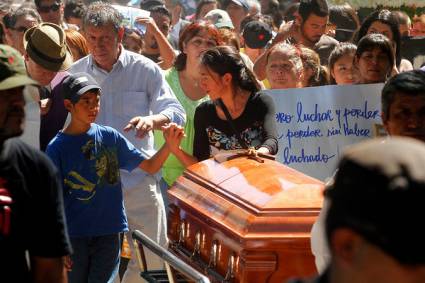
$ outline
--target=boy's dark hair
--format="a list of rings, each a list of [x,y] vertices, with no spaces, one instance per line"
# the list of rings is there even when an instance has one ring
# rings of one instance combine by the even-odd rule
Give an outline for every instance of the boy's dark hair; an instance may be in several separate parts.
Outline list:
[[[326,0],[301,0],[299,5],[298,12],[304,22],[306,21],[311,14],[315,14],[317,16],[321,17],[325,17],[329,15],[329,10],[328,5]]]
[[[382,112],[386,116],[382,118],[388,118],[389,114],[389,109],[395,98],[399,94],[411,96],[422,96],[425,101],[425,71],[419,70],[413,70],[409,71],[403,72],[394,76],[387,81],[381,93]]]
[[[390,41],[387,37],[381,34],[370,34],[366,35],[358,42],[355,57],[360,58],[360,57],[364,52],[372,50],[375,48],[378,48],[382,50],[387,56],[391,67],[394,66],[395,61],[394,58],[394,50]]]
[[[72,17],[75,18],[82,19],[87,8],[85,4],[80,0],[67,0],[64,10],[64,17],[66,21],[70,18]]]
[[[168,17],[171,21],[171,13],[167,10],[165,6],[153,6],[155,7],[151,7],[150,10],[147,10],[152,14],[154,13],[162,15]]]
[[[393,36],[393,40],[396,46],[396,66],[399,67],[401,60],[401,38],[400,31],[398,27],[398,23],[392,13],[388,10],[379,10],[381,11],[376,11],[369,15],[363,22],[360,28],[358,33],[356,42],[358,43],[360,39],[366,35],[371,25],[376,21],[378,21],[389,26],[392,32]]]

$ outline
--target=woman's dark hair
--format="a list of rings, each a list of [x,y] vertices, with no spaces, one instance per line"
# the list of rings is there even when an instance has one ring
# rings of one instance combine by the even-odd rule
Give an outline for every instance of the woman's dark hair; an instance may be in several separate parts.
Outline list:
[[[349,54],[355,54],[357,49],[357,46],[351,43],[345,42],[340,42],[331,53],[329,57],[328,70],[329,68],[330,78],[330,83],[332,84],[336,84],[336,82],[333,76],[332,75],[332,71],[334,66],[336,62],[337,61],[342,57]]]
[[[347,3],[343,5],[334,5],[329,8],[329,22],[336,26],[335,37],[338,41],[343,42],[351,41],[354,35],[360,26],[360,22],[355,10]]]
[[[202,20],[198,18],[200,17],[199,16],[201,11],[203,7],[204,6],[210,4],[216,4],[218,7],[218,2],[215,0],[202,0],[200,1],[199,1],[196,7],[195,16],[195,20]]]
[[[201,64],[218,75],[223,76],[227,73],[230,73],[232,76],[232,82],[234,87],[250,92],[258,92],[261,88],[254,75],[250,69],[246,66],[240,55],[238,51],[233,48],[229,46],[217,46],[206,51],[203,55],[201,60]]]
[[[378,48],[386,54],[391,67],[395,65],[394,56],[394,50],[392,45],[389,39],[385,36],[381,34],[369,34],[365,36],[358,42],[357,49],[355,55],[355,56],[358,60],[364,52],[374,50],[372,49]]]
[[[356,43],[358,43],[367,33],[370,27],[374,22],[378,21],[389,26],[392,32],[393,36],[393,41],[396,46],[395,54],[396,58],[396,66],[399,67],[401,60],[401,38],[397,20],[395,18],[392,13],[388,10],[383,10],[374,12],[367,17],[363,22],[358,32],[357,37]]]
[[[183,45],[185,44],[202,31],[206,31],[208,35],[212,37],[216,41],[217,45],[222,44],[221,34],[216,27],[212,24],[206,21],[197,21],[186,26],[180,34],[179,39],[178,47],[180,51],[180,53],[177,57],[174,63],[174,67],[175,67],[177,71],[181,71],[185,69],[186,65],[187,55],[183,51]]]

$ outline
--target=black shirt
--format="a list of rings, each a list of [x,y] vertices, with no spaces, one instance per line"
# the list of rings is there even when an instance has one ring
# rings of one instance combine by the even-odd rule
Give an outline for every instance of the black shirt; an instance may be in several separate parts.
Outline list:
[[[270,96],[263,94],[261,92],[251,95],[242,114],[237,118],[232,121],[239,132],[241,137],[248,146],[252,146],[256,148],[264,147],[268,148],[271,154],[276,154],[278,150],[277,134],[275,116],[275,108],[273,100]],[[231,126],[227,120],[223,120],[217,115],[215,103],[211,101],[206,101],[199,105],[196,110],[194,118],[194,122],[195,132],[193,154],[200,161],[207,159],[212,155],[216,154],[220,150],[226,150],[239,149],[243,148]]]
[[[0,233],[0,282],[31,282],[29,271],[26,261],[25,254],[27,250],[30,255],[49,258],[60,257],[70,254],[71,250],[67,233],[63,209],[62,187],[57,170],[47,156],[17,139],[9,139],[4,143],[0,153],[0,187],[8,191],[12,198],[10,222],[10,232],[7,236]],[[3,208],[0,204],[0,218]]]
[[[58,83],[60,84],[55,85],[51,91],[45,88],[44,87],[40,89],[41,99],[47,98],[51,99],[51,104],[49,110],[46,114],[41,115],[40,124],[40,150],[45,151],[49,142],[50,142],[63,127],[66,121],[68,113],[64,105],[64,99],[62,93],[62,82]],[[63,80],[67,77],[65,76],[61,79]]]

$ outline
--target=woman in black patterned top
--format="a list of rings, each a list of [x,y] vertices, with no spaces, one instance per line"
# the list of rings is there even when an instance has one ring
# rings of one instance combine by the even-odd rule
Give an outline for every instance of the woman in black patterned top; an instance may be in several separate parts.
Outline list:
[[[207,50],[203,55],[201,61],[201,76],[200,85],[210,97],[211,101],[206,101],[197,107],[194,120],[195,128],[194,146],[193,151],[194,157],[180,149],[179,145],[175,143],[171,150],[185,166],[207,159],[219,151],[255,147],[259,153],[276,154],[278,150],[274,103],[271,97],[260,92],[260,87],[252,72],[245,65],[238,52],[228,46],[220,46]],[[226,113],[231,117],[226,117]]]

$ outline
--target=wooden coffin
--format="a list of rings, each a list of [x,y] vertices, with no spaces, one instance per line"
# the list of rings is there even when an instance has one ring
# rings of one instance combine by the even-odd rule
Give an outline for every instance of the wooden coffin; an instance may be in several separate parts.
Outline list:
[[[310,248],[310,231],[322,205],[323,183],[272,160],[263,159],[263,163],[245,156],[221,162],[211,159],[195,164],[187,169],[184,173],[169,190],[170,208],[168,220],[168,233],[171,251],[197,269],[210,277],[212,282],[277,282],[281,283],[292,277],[303,277],[315,275],[316,270]]]

